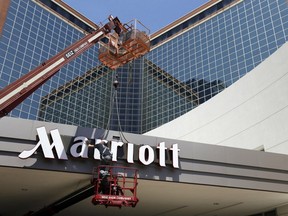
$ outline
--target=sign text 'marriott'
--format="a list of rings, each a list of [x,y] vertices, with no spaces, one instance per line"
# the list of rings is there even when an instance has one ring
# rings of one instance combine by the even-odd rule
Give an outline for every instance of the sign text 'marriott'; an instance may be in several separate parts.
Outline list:
[[[55,149],[58,159],[64,160],[68,160],[67,154],[65,150],[64,145],[59,132],[58,129],[52,130],[50,132],[52,140],[51,144],[45,128],[45,127],[41,127],[36,129],[39,137],[39,140],[35,147],[30,150],[26,150],[19,154],[19,157],[23,159],[29,158],[33,154],[34,154],[39,147],[41,147],[45,158],[55,159],[53,149]],[[128,163],[134,163],[134,159],[135,145],[131,143],[125,143],[117,141],[111,141],[111,145],[112,161],[117,161],[118,149],[126,145],[127,152],[126,159]],[[88,158],[88,147],[83,140],[88,139],[83,136],[79,136],[74,138],[74,142],[70,148],[70,153],[73,157],[77,157]],[[142,145],[139,147],[138,145],[138,158],[141,163],[145,165],[148,165],[154,162],[155,158],[155,151],[151,146],[147,145]],[[160,142],[157,148],[159,153],[158,157],[159,165],[165,168],[166,164],[166,157],[165,157],[167,149],[164,142]],[[178,144],[172,144],[170,150],[172,154],[172,166],[175,168],[179,168],[179,151]],[[94,159],[100,160],[100,154],[98,149],[94,148]],[[95,142],[96,144],[101,142],[101,139],[96,139]]]

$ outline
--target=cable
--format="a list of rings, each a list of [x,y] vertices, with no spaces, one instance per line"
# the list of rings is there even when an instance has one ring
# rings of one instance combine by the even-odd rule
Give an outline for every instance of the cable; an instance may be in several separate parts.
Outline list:
[[[115,91],[116,92],[115,96],[116,112],[117,116],[119,131],[120,137],[120,139],[122,134],[122,136],[127,143],[129,143],[129,142],[124,135],[123,132],[120,121],[119,109],[118,105],[117,90],[116,88]],[[122,138],[121,141],[123,141]]]
[[[113,82],[114,90],[113,90],[111,95],[110,102],[109,112],[107,124],[106,129],[103,134],[101,138],[105,140],[108,136],[110,129],[110,124],[112,112],[114,105],[114,101],[116,90],[119,84],[118,79],[117,81],[118,75],[116,72],[115,79]]]
[[[119,110],[118,97],[117,98],[118,88],[119,84],[120,84],[118,80],[118,75],[116,72],[115,78],[113,82],[114,90],[112,93],[110,103],[109,113],[107,126],[106,129],[103,134],[102,139],[106,140],[110,131],[110,126],[112,111],[115,103],[115,105],[117,118],[118,124],[119,133],[121,141],[125,140],[125,142],[129,143],[129,142],[126,138],[124,134],[121,126]]]
[[[115,90],[112,92],[112,95],[110,101],[109,113],[108,118],[108,122],[106,128],[102,137],[105,141],[109,133],[110,129],[110,124],[112,111],[114,104]],[[106,135],[105,133],[106,131]]]

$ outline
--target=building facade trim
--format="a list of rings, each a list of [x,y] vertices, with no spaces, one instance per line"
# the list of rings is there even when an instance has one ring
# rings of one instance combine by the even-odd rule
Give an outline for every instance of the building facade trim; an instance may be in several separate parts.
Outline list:
[[[157,32],[151,35],[151,40],[156,39],[170,30],[177,27],[177,26],[190,19],[213,6],[218,3],[222,1],[223,0],[217,1],[211,1],[205,4],[199,8],[191,12],[179,19],[168,25]],[[187,27],[158,43],[151,48],[152,50],[171,40],[188,31],[195,27],[200,25],[210,19],[214,17],[236,5],[242,2],[244,0],[234,0],[236,1],[215,12],[206,17]]]
[[[68,5],[61,1],[55,0],[50,1],[56,4],[64,10],[74,16],[82,22],[84,23],[93,29],[97,29],[99,28],[98,25],[97,25],[86,17],[81,14],[72,8]],[[54,15],[70,25],[75,28],[79,30],[79,31],[83,31],[84,30],[87,34],[86,30],[81,28],[77,25],[66,18],[60,14],[56,12],[43,3],[39,0],[31,0],[33,1],[40,6],[44,8]]]
[[[279,192],[283,193],[288,192],[288,169],[286,165],[288,162],[288,156],[284,155],[264,152],[212,145],[204,145],[201,143],[196,143],[163,138],[132,134],[125,134],[130,143],[134,143],[134,163],[127,164],[126,158],[127,154],[126,149],[118,147],[117,154],[117,160],[113,165],[128,166],[132,166],[139,169],[139,179],[169,181],[183,183],[209,185],[225,187],[249,189]],[[54,131],[57,127],[61,135],[65,149],[68,149],[73,143],[75,136],[80,136],[92,138],[102,135],[104,130],[92,128],[82,128],[74,126],[65,125],[5,117],[0,120],[0,150],[1,154],[0,161],[0,166],[5,166],[41,170],[45,170],[76,173],[83,174],[89,174],[94,167],[100,165],[100,161],[93,158],[93,152],[87,153],[88,158],[72,157],[68,160],[62,160],[43,158],[43,153],[40,148],[28,158],[24,159],[19,158],[18,154],[26,150],[30,150],[37,145],[37,128],[44,126],[47,131]],[[141,156],[137,156],[137,152],[141,146],[148,145],[154,148],[162,144],[162,150],[164,141],[167,147],[177,142],[180,150],[179,155],[179,168],[173,168],[172,161],[166,160],[166,167],[159,166],[160,158],[154,157],[154,163],[150,163],[148,167],[138,161]],[[118,131],[110,131],[107,140],[113,140],[118,135]],[[171,157],[167,151],[166,157]]]

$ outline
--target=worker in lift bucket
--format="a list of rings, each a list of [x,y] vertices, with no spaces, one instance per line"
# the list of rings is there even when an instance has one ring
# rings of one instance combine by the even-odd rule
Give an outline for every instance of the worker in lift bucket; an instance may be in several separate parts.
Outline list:
[[[84,140],[84,142],[85,144],[89,146],[87,147],[94,147],[99,150],[101,161],[105,163],[102,164],[110,164],[108,163],[112,161],[112,154],[109,148],[108,147],[106,142],[102,140],[100,143],[92,144],[91,143],[86,137]]]
[[[99,192],[103,193],[101,194],[119,195],[124,195],[122,188],[120,187],[118,183],[118,179],[117,175],[112,175],[107,172],[108,171],[100,170],[100,179],[101,179],[100,183]],[[108,176],[110,176],[109,180],[108,177]]]
[[[101,142],[94,144],[92,144],[86,137],[84,140],[84,144],[88,145],[88,147],[94,147],[98,150],[100,154],[101,164],[104,165],[108,165],[112,160],[112,154],[109,149],[106,142],[102,140]],[[100,187],[98,192],[100,192],[103,194],[109,194],[110,190],[110,185],[108,180],[109,172],[105,170],[105,167],[101,167],[101,169],[99,172]]]

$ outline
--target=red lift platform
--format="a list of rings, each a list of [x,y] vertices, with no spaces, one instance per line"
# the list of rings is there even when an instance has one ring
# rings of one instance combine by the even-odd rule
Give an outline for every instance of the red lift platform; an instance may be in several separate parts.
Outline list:
[[[122,206],[129,207],[135,207],[138,202],[137,193],[137,180],[138,170],[134,168],[117,166],[99,166],[93,170],[92,184],[94,184],[95,194],[92,199],[92,203],[95,205],[103,205],[106,207],[112,206],[121,208]]]

